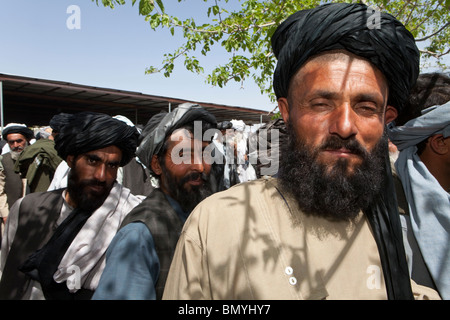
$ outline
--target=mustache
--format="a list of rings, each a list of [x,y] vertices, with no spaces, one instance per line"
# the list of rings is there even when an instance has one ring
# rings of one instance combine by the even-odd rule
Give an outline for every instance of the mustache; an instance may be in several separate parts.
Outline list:
[[[106,187],[106,181],[101,181],[94,179],[90,179],[86,180],[83,180],[79,183],[81,187],[92,186],[99,186]]]
[[[209,179],[209,175],[203,172],[202,173],[198,172],[193,172],[189,174],[181,179],[180,180],[180,185],[184,185],[186,183],[190,181],[194,181],[199,179],[200,178],[204,181],[202,182],[207,182]]]
[[[355,139],[351,139],[345,140],[340,138],[336,136],[329,136],[318,148],[319,151],[324,150],[337,150],[343,148],[344,148],[357,155],[359,155],[363,157],[367,157],[369,154],[367,150]]]

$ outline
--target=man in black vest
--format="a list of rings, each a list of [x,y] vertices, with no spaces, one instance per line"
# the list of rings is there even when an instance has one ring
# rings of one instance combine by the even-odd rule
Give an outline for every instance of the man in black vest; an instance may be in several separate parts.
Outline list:
[[[23,124],[14,123],[10,123],[3,129],[2,134],[3,139],[6,141],[9,147],[10,151],[4,154],[1,159],[4,175],[0,177],[0,179],[4,179],[4,195],[6,195],[8,207],[9,208],[21,197],[27,193],[26,185],[22,180],[21,174],[15,172],[15,165],[20,155],[29,144],[34,137],[33,131]],[[2,214],[3,222],[5,222],[9,213],[6,209]]]
[[[130,190],[116,182],[118,168],[125,165],[135,156],[138,134],[136,129],[105,114],[84,112],[70,116],[70,120],[61,130],[55,140],[55,147],[60,157],[65,160],[71,169],[68,178],[67,188],[46,192],[32,193],[18,200],[11,208],[5,230],[2,246],[0,261],[1,278],[0,283],[0,299],[90,299],[97,286],[105,264],[105,252],[127,213],[143,200],[131,194]]]
[[[158,114],[151,118],[141,134],[142,140],[136,152],[139,158],[159,180],[159,188],[155,188],[147,198],[127,215],[120,230],[112,241],[107,253],[105,269],[93,299],[161,299],[167,274],[178,239],[185,221],[194,207],[202,200],[216,191],[214,175],[211,170],[212,162],[205,157],[211,147],[212,132],[216,127],[216,118],[198,105],[182,104],[172,112]]]

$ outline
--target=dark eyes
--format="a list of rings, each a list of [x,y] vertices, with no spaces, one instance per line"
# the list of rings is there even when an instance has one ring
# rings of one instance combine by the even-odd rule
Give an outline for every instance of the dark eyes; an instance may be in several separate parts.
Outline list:
[[[375,104],[369,103],[362,103],[354,106],[353,108],[356,113],[364,115],[372,115],[377,114],[379,113],[379,109]],[[311,104],[311,108],[314,110],[319,111],[325,111],[334,109],[334,105],[330,103],[320,102],[316,103]]]
[[[98,159],[94,157],[87,157],[87,163],[92,166],[95,166],[100,164],[101,163],[102,163],[101,159]],[[114,169],[118,168],[120,164],[119,163],[111,162],[112,163],[107,163],[107,166],[112,169]]]
[[[180,158],[193,159],[194,157],[194,152],[190,150],[180,150],[178,154],[178,155]],[[206,150],[206,148],[203,148],[202,153],[203,159],[210,159],[213,155],[213,151],[209,150]]]
[[[368,104],[364,104],[356,106],[355,110],[359,113],[365,115],[374,115],[379,113],[379,110],[376,105]]]

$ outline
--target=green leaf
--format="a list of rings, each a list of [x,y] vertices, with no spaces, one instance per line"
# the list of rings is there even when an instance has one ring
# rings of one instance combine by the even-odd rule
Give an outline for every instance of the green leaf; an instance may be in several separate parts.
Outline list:
[[[164,55],[160,68],[150,67],[146,69],[146,73],[163,72],[167,78],[173,72],[175,60],[184,58],[184,68],[192,72],[204,72],[202,57],[214,54],[215,50],[221,50],[229,55],[222,61],[217,60],[207,73],[206,78],[207,83],[221,87],[232,81],[252,81],[259,86],[261,93],[266,94],[275,102],[272,85],[272,79],[276,61],[271,49],[271,37],[279,24],[288,16],[298,10],[312,8],[323,3],[338,2],[356,2],[352,0],[239,0],[241,7],[236,7],[236,1],[221,0],[211,1],[212,5],[205,7],[205,12],[197,12],[193,18],[182,19],[167,12],[163,2],[172,0],[139,0],[139,12],[155,31],[167,27],[172,35],[175,35],[175,29],[180,28],[184,39],[177,49]],[[384,0],[366,0],[365,4],[392,14],[405,25],[418,40],[426,39],[418,42],[420,48],[432,53],[422,54],[422,64],[431,64],[444,70],[450,67],[442,64],[442,55],[447,54],[450,41],[450,26],[443,28],[450,20],[450,0],[398,0],[394,1]],[[117,5],[123,5],[126,0],[100,0],[105,7],[113,8]],[[131,0],[133,6],[138,0]],[[99,0],[94,0],[98,6]],[[209,0],[203,0],[206,4]]]
[[[165,12],[165,10],[162,0],[156,0],[156,2],[163,13]]]
[[[139,13],[144,16],[146,16],[148,15],[152,12],[154,8],[154,4],[153,0],[140,0],[139,5]]]

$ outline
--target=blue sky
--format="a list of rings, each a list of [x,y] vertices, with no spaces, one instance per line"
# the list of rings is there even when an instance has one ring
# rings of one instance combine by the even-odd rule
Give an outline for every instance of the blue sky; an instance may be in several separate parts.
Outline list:
[[[90,0],[0,0],[0,73],[70,82],[79,84],[140,92],[154,95],[171,97],[202,102],[206,102],[253,108],[270,111],[277,106],[266,96],[261,94],[259,88],[249,80],[243,84],[232,82],[224,88],[214,87],[205,83],[205,75],[196,75],[185,70],[181,60],[176,66],[173,74],[168,79],[162,74],[145,75],[145,68],[151,65],[159,66],[163,59],[164,53],[171,53],[183,43],[181,32],[177,32],[174,38],[167,29],[153,31],[143,17],[138,15],[138,3],[133,7],[130,0],[123,6],[118,6],[113,10],[96,4]],[[185,0],[180,3],[175,0],[165,0],[166,11],[183,19],[190,17],[197,19],[206,17],[206,8],[212,4],[211,0],[205,4],[203,0]],[[219,48],[210,53],[206,58],[198,54],[206,71],[220,63],[224,63],[227,58],[224,51]],[[69,30],[65,22],[72,15],[66,11],[70,5],[77,5],[81,10],[80,29]],[[239,9],[242,1],[230,0],[226,7],[230,9]],[[450,64],[450,57],[446,55],[444,62]]]
[[[138,3],[133,7],[130,0],[125,6],[118,6],[113,10],[96,4],[90,0],[0,0],[0,37],[1,41],[0,60],[0,73],[62,81],[86,85],[133,91],[162,96],[252,108],[270,111],[276,107],[267,96],[261,95],[259,89],[250,80],[242,84],[232,83],[224,88],[213,87],[205,82],[205,76],[194,74],[184,70],[181,60],[175,67],[174,73],[168,79],[161,74],[145,75],[145,68],[151,65],[159,66],[163,59],[164,53],[168,53],[179,47],[183,40],[179,31],[173,38],[168,30],[153,31],[143,17],[138,15]],[[206,15],[206,6],[202,0],[182,1],[171,0],[166,2],[166,8],[170,13],[186,18],[190,16],[197,18],[199,14]],[[80,9],[80,29],[69,30],[66,25],[66,20],[72,15],[66,11],[70,5],[77,5]],[[224,62],[226,58],[220,50],[216,50],[208,57],[199,57],[206,67],[213,67],[218,61]],[[232,5],[240,6],[239,0],[231,0]]]

